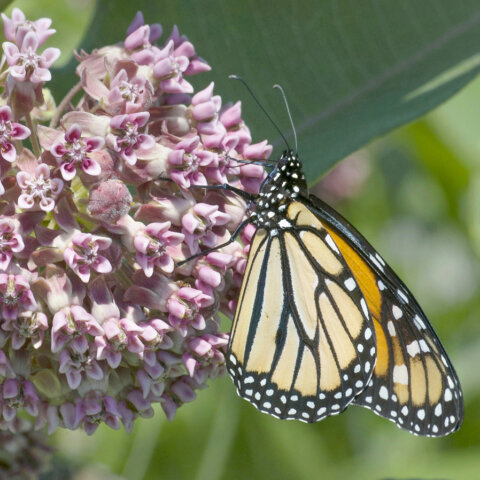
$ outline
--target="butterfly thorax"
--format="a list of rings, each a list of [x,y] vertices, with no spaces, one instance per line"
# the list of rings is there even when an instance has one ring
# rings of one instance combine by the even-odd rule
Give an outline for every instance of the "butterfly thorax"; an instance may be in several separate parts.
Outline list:
[[[255,211],[256,213],[253,223],[259,228],[271,229],[282,228],[289,228],[289,223],[285,217],[285,212],[289,204],[297,198],[300,194],[307,195],[307,186],[300,161],[297,155],[292,151],[285,151],[275,167],[262,184],[258,197],[255,203],[256,207]]]

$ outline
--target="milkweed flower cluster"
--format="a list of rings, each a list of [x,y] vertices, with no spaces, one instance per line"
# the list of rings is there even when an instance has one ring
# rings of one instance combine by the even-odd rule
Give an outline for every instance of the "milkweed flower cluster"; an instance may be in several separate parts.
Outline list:
[[[208,380],[224,373],[227,335],[219,331],[218,312],[233,314],[254,227],[246,227],[240,241],[180,265],[188,257],[224,243],[247,214],[248,206],[236,194],[202,187],[227,183],[251,193],[257,192],[266,174],[262,166],[247,160],[268,158],[272,148],[265,142],[253,144],[249,129],[242,120],[240,103],[224,106],[212,83],[196,93],[188,78],[211,69],[197,54],[193,45],[175,28],[161,44],[162,26],[145,24],[139,12],[120,44],[77,54],[79,82],[55,108],[45,84],[51,77],[50,68],[61,52],[56,48],[41,49],[45,41],[54,33],[47,18],[28,22],[22,12],[14,8],[12,18],[3,15],[5,37],[0,124],[0,429],[16,433],[27,419],[34,429],[81,428],[91,435],[100,423],[130,431],[136,418],[152,416],[154,403],[160,404],[170,420],[179,406],[192,400]]]

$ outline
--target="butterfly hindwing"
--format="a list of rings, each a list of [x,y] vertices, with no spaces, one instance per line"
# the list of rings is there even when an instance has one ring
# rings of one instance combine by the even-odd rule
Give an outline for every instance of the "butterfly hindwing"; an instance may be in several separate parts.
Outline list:
[[[259,227],[253,239],[230,339],[227,367],[240,395],[261,410],[278,417],[312,422],[342,411],[364,389],[372,374],[376,355],[374,330],[365,299],[339,249],[317,216],[312,214],[302,202],[291,202],[288,208],[282,230],[266,230]]]
[[[458,378],[438,338],[419,305],[403,283],[357,230],[335,211],[315,197],[309,196],[313,211],[319,214],[348,264],[365,296],[375,328],[377,341],[377,359],[374,373],[366,389],[352,402],[365,407],[394,422],[400,427],[419,435],[443,436],[460,428],[463,416],[463,400]]]

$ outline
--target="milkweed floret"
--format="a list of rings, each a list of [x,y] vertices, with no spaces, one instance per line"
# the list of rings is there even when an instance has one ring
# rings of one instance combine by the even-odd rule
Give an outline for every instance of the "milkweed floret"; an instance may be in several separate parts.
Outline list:
[[[241,164],[238,160],[268,157],[272,148],[265,142],[252,145],[250,131],[242,120],[240,103],[223,106],[212,82],[197,92],[186,78],[211,69],[176,27],[163,43],[161,25],[145,25],[142,14],[136,16],[123,43],[77,55],[79,83],[72,91],[80,96],[74,108],[69,96],[57,110],[45,86],[59,50],[53,47],[38,54],[38,49],[53,32],[49,18],[29,22],[19,9],[14,9],[11,19],[2,14],[7,41],[3,45],[7,62],[2,67],[7,78],[4,94],[7,105],[0,107],[0,372],[0,432],[8,430],[19,434],[34,427],[52,432],[57,428],[83,429],[90,435],[102,423],[131,430],[136,418],[153,416],[153,404],[160,404],[169,420],[180,406],[195,399],[197,390],[225,371],[225,354],[228,336],[219,331],[219,310],[232,316],[252,232],[223,250],[179,265],[181,261],[206,248],[214,248],[225,241],[245,217],[247,205],[242,199],[197,187],[226,183],[257,193],[265,174],[262,166]],[[41,124],[51,117],[51,125]]]

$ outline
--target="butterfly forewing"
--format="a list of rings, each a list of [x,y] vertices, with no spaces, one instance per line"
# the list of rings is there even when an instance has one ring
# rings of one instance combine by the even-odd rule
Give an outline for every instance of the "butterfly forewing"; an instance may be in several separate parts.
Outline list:
[[[364,389],[372,374],[376,355],[375,334],[366,302],[353,275],[335,243],[319,219],[300,202],[291,202],[285,215],[284,228],[268,230],[259,227],[253,240],[230,340],[227,367],[240,395],[262,411],[281,418],[297,419],[312,422],[342,411]]]
[[[310,196],[313,211],[319,214],[330,232],[365,296],[375,328],[377,341],[377,360],[374,373],[366,389],[355,399],[353,403],[369,408],[378,414],[394,422],[400,427],[419,435],[442,436],[459,429],[463,418],[463,400],[458,378],[438,338],[416,300],[397,276],[365,239],[339,214],[315,197]]]

